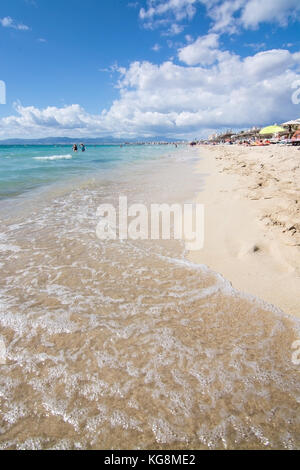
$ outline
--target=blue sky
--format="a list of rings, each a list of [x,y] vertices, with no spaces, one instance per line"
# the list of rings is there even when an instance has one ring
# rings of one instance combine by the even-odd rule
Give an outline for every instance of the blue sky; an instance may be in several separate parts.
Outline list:
[[[109,135],[124,136],[164,135],[178,137],[201,136],[225,127],[237,128],[300,117],[300,106],[291,103],[292,88],[300,77],[300,36],[299,32],[300,4],[299,0],[167,0],[84,0],[1,0],[0,13],[0,50],[1,56],[0,79],[5,81],[7,89],[6,104],[0,105],[0,137],[34,137],[70,135],[95,136]]]

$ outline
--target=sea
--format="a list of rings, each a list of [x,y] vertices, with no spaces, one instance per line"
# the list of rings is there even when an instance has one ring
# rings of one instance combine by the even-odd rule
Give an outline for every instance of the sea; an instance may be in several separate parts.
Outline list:
[[[102,240],[97,237],[98,207],[102,204],[118,205],[119,196],[127,197],[129,202],[149,206],[153,204],[192,203],[205,184],[205,176],[196,171],[202,149],[191,149],[184,145],[114,145],[88,146],[85,153],[73,153],[70,146],[0,146],[0,449],[18,449],[22,450],[57,449],[300,449],[300,366],[295,355],[295,343],[300,337],[300,321],[259,299],[238,291],[223,277],[206,266],[189,262],[184,242],[177,240]]]

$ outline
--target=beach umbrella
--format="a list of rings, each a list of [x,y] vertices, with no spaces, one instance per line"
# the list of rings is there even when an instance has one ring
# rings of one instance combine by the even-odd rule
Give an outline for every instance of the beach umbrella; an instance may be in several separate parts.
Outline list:
[[[286,131],[283,127],[276,125],[272,125],[274,126],[269,126],[262,129],[259,134],[262,135],[271,135],[281,133]]]
[[[292,120],[282,124],[282,126],[300,126],[300,119],[295,119],[297,120]]]

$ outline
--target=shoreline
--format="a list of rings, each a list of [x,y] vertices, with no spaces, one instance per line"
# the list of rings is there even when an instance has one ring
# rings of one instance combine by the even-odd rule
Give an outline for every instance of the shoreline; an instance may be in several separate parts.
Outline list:
[[[176,203],[192,202],[203,185],[202,164],[207,164],[206,174],[218,175],[209,152],[201,163],[200,173],[195,172],[199,149],[180,151],[160,157],[155,153],[146,161],[141,150],[140,159],[109,178],[96,179],[91,186],[84,184],[51,200],[33,212],[25,211],[19,221],[10,220],[3,224],[0,235],[1,273],[0,306],[0,338],[2,345],[1,389],[4,399],[0,416],[2,427],[0,449],[20,449],[34,446],[41,449],[69,448],[96,449],[213,449],[295,449],[300,447],[297,413],[299,406],[299,367],[293,360],[293,345],[299,338],[299,319],[283,314],[280,309],[231,288],[228,280],[202,265],[187,263],[184,243],[176,240],[107,240],[97,236],[96,229],[101,216],[95,210],[104,202],[118,206],[120,194],[128,197],[129,204]],[[215,198],[217,185],[207,184]],[[207,202],[215,203],[211,195]]]
[[[297,187],[299,196],[300,153],[296,149],[275,146],[259,148],[236,146],[210,146],[201,148],[200,160],[196,170],[205,175],[205,187],[198,195],[197,202],[205,205],[205,236],[204,247],[201,251],[189,252],[188,259],[193,262],[203,264],[220,273],[231,282],[234,288],[257,297],[280,308],[284,313],[300,317],[300,231],[300,203],[297,199]]]

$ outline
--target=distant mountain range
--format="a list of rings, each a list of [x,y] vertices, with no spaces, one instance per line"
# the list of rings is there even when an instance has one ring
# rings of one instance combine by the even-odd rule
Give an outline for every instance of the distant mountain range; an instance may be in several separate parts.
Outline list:
[[[140,143],[141,142],[179,142],[179,139],[172,139],[164,137],[145,137],[137,139],[117,139],[113,137],[97,138],[83,138],[55,137],[47,137],[49,138],[37,139],[12,139],[0,140],[0,146],[3,145],[71,145],[75,143],[78,144],[82,142],[87,145],[108,144]]]

